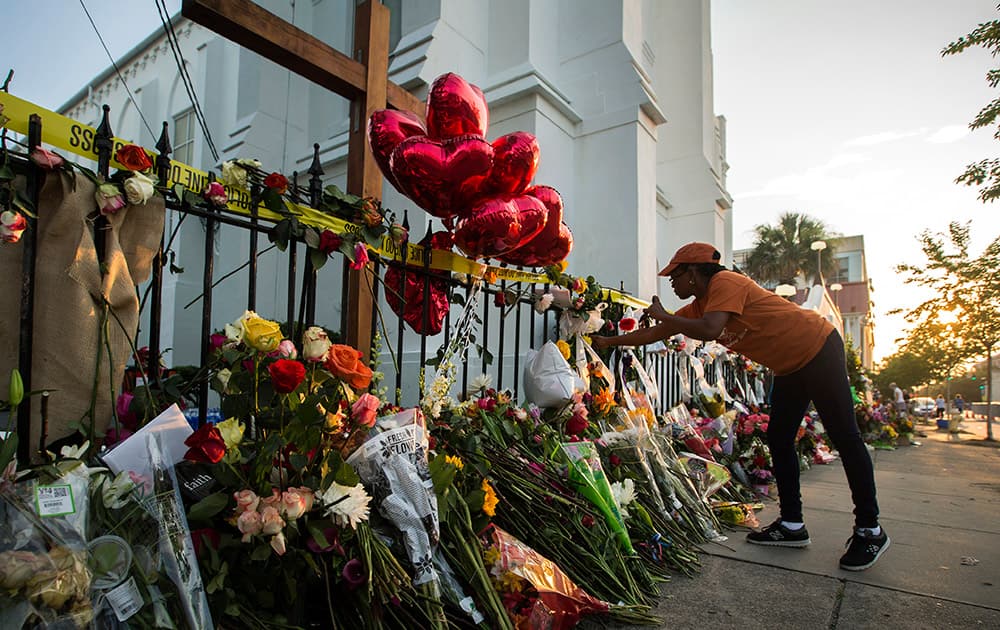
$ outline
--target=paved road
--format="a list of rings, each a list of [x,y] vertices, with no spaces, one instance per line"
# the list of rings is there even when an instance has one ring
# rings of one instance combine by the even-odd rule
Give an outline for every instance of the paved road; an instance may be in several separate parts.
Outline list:
[[[859,574],[838,569],[838,561],[853,526],[852,507],[842,467],[837,462],[804,472],[802,485],[806,520],[813,544],[805,549],[769,548],[745,544],[742,532],[730,532],[727,543],[706,546],[702,570],[692,579],[677,577],[664,587],[664,595],[656,611],[665,621],[664,628],[732,629],[747,630],[779,628],[845,630],[875,628],[880,629],[1000,628],[1000,447],[983,445],[984,422],[967,421],[957,439],[931,426],[918,427],[928,433],[920,445],[873,453],[883,525],[892,539],[892,545],[875,567]],[[778,516],[773,502],[757,515],[764,525]]]

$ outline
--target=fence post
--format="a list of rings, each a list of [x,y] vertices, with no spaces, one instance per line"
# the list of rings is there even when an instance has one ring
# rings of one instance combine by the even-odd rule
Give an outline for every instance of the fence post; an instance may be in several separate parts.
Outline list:
[[[306,319],[308,323],[315,324],[317,271],[312,264],[310,257],[306,255],[303,276],[303,289],[306,302]],[[320,145],[314,142],[314,151],[313,160],[308,171],[310,175],[309,184],[310,206],[315,209],[319,209],[322,202],[323,180],[324,172],[321,165],[319,154]]]
[[[32,388],[34,298],[34,284],[36,264],[38,218],[26,217],[28,228],[22,234],[21,242],[22,250],[22,278],[20,296],[20,320],[18,369],[21,375],[25,392],[30,392]],[[18,435],[17,458],[20,465],[25,466],[29,463],[31,451],[31,397],[26,395],[17,408],[17,423],[16,430]],[[27,193],[36,210],[36,216],[41,214],[38,207],[39,194],[45,175],[37,165],[30,163],[27,178]],[[40,116],[33,114],[29,116],[28,138],[28,152],[32,151],[41,144],[42,125]],[[42,430],[39,439],[40,446],[44,445],[45,436]]]
[[[205,366],[209,363],[209,340],[211,333],[211,320],[213,296],[214,256],[214,242],[217,220],[212,216],[206,218],[205,229],[202,308],[202,316],[200,336],[200,365]],[[199,386],[199,427],[207,418],[209,383],[208,379],[203,379]],[[210,202],[207,209],[211,215],[215,215],[219,212]],[[251,417],[249,428],[253,431],[256,419]],[[208,184],[214,182],[215,178],[213,173],[209,173]]]
[[[158,251],[153,261],[151,283],[150,326],[148,343],[149,351],[147,359],[146,373],[147,383],[152,380],[158,383],[160,379],[159,369],[162,316],[162,273],[164,262],[164,242],[162,235]],[[162,132],[155,146],[158,152],[155,162],[155,166],[159,185],[163,188],[167,186],[171,161],[169,156],[172,151],[172,147],[169,139],[168,124],[165,120],[162,124]],[[140,359],[136,357],[137,364]]]
[[[113,148],[113,134],[110,126],[109,115],[110,107],[106,104],[102,106],[102,121],[96,130],[94,141],[94,148],[97,155],[98,169],[98,177],[105,182],[109,178],[110,164]],[[99,263],[103,263],[106,257],[106,233],[109,228],[108,219],[102,213],[94,223],[94,235],[95,247]]]

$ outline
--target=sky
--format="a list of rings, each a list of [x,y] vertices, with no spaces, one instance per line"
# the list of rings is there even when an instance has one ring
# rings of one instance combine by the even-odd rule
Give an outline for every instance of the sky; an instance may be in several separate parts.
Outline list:
[[[752,247],[754,226],[774,223],[782,212],[799,212],[823,221],[833,233],[864,236],[867,271],[874,287],[876,361],[891,354],[907,326],[901,315],[888,315],[892,309],[916,307],[926,295],[919,287],[904,284],[894,268],[901,263],[924,264],[917,237],[922,231],[945,232],[950,221],[971,221],[972,252],[979,252],[1000,234],[1000,205],[980,203],[977,189],[953,183],[967,164],[998,155],[992,129],[969,130],[968,124],[997,93],[986,85],[985,72],[998,64],[985,51],[973,48],[957,56],[941,57],[940,50],[981,23],[1000,17],[993,0],[712,0],[712,37],[715,111],[727,119],[728,189],[734,199],[733,237],[735,248]]]
[[[986,85],[985,73],[997,63],[979,48],[943,59],[939,50],[981,23],[1000,16],[993,0],[712,0],[712,45],[714,65],[714,110],[727,118],[728,188],[734,199],[733,224],[734,248],[752,247],[754,226],[774,223],[781,212],[799,212],[823,221],[833,233],[865,236],[867,270],[874,286],[876,361],[892,353],[906,326],[901,315],[888,315],[890,310],[915,306],[925,297],[918,288],[904,284],[894,268],[900,263],[923,264],[917,237],[922,231],[944,232],[950,220],[971,221],[974,253],[1000,235],[1000,205],[982,205],[975,189],[953,183],[968,164],[998,154],[992,130],[969,131],[968,122],[997,94]],[[11,93],[54,110],[111,64],[81,6],[85,3],[114,60],[119,58],[161,25],[154,0],[38,0],[31,2],[5,0],[5,23],[38,25],[57,37],[37,39],[38,28],[7,29],[1,51],[5,66],[15,69]],[[170,16],[180,9],[180,0],[164,0]]]

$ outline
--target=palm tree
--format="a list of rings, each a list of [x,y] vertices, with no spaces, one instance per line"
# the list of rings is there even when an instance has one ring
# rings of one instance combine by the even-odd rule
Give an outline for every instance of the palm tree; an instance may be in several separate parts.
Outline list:
[[[822,261],[822,268],[830,272],[834,270],[833,241],[835,236],[829,232],[824,223],[807,215],[793,212],[787,212],[780,215],[776,225],[759,225],[755,227],[755,238],[754,245],[746,260],[745,271],[752,278],[763,285],[772,286],[781,283],[793,283],[800,274],[819,283],[820,257]],[[827,243],[827,247],[818,253],[811,249],[812,242],[823,240]]]

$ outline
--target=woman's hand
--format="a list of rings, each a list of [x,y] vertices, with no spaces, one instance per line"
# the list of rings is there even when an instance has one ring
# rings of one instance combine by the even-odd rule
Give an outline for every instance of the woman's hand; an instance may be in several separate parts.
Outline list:
[[[644,310],[645,317],[660,321],[664,320],[669,314],[662,306],[657,296],[651,298],[652,304]]]
[[[597,350],[601,350],[610,347],[611,338],[604,336],[591,336],[591,347]]]

